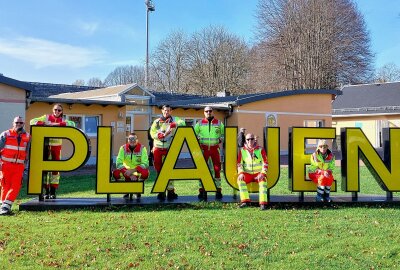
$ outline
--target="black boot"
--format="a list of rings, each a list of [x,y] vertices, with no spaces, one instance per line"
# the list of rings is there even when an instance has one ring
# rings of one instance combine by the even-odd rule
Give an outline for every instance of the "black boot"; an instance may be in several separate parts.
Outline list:
[[[199,200],[207,200],[207,194],[206,190],[205,192],[203,188],[199,188],[199,192],[198,197]]]
[[[160,192],[162,193],[158,193],[157,198],[158,199],[163,201],[163,199],[164,201],[166,197],[165,192]]]
[[[167,193],[167,200],[173,200],[178,198],[178,196],[175,192],[174,189],[172,190],[168,190]]]
[[[217,188],[216,196],[216,200],[217,199],[219,200],[223,198],[222,191],[222,189],[221,188]]]
[[[50,190],[49,199],[56,199],[56,188],[52,186],[51,185]]]

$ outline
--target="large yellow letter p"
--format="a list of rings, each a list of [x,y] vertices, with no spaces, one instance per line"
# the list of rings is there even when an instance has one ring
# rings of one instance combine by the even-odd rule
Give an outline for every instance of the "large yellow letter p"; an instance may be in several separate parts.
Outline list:
[[[84,133],[78,129],[71,127],[55,127],[31,126],[31,133],[32,137],[30,153],[28,187],[28,194],[32,195],[37,194],[41,194],[42,190],[42,175],[44,172],[57,171],[73,171],[85,164],[90,155],[89,142]],[[74,151],[71,157],[67,160],[61,160],[57,161],[51,160],[45,160],[48,158],[44,156],[45,138],[61,138],[70,140],[74,147]]]

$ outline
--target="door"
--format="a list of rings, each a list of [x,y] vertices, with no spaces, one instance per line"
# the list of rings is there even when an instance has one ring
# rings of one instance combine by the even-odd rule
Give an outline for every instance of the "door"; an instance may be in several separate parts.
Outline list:
[[[126,137],[128,137],[130,133],[134,130],[134,114],[130,112],[127,112],[126,115]]]

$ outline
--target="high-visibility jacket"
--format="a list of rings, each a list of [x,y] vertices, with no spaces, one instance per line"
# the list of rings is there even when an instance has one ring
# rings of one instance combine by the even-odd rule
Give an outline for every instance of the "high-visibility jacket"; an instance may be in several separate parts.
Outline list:
[[[172,141],[174,135],[178,126],[185,126],[185,121],[181,119],[178,117],[172,117],[172,116],[165,120],[161,118],[156,119],[152,124],[150,131],[150,135],[154,140],[154,147],[161,148],[169,148],[170,145]],[[166,137],[160,140],[158,137],[158,133],[164,133],[169,130],[171,131]],[[171,129],[170,125],[175,122],[176,127]]]
[[[266,153],[264,149],[260,146],[256,146],[255,148],[251,150],[246,147],[242,147],[239,153],[238,158],[237,164],[238,170],[238,174],[245,172],[251,174],[261,173],[266,174],[268,169],[268,162]]]
[[[224,126],[222,122],[215,118],[214,118],[210,121],[205,118],[196,123],[196,124],[194,128],[196,135],[199,139],[199,141],[201,145],[212,146],[218,145],[219,143],[223,142],[224,136]]]
[[[120,147],[116,162],[116,165],[117,169],[125,168],[128,169],[133,169],[137,167],[138,166],[140,166],[145,169],[149,167],[149,163],[147,151],[146,147],[145,147],[139,143],[137,143],[137,144],[133,150],[133,151],[130,150],[129,145],[130,144],[126,144]]]
[[[75,122],[67,120],[65,121],[60,117],[56,117],[52,114],[50,115],[44,115],[40,117],[34,118],[30,120],[30,125],[48,125],[51,123],[59,123],[61,127],[62,126],[70,126],[75,127]],[[49,145],[52,146],[58,146],[62,145],[62,139],[58,138],[50,138],[49,141]]]
[[[318,149],[311,155],[310,160],[311,165],[309,167],[309,172],[312,173],[316,172],[318,170],[322,170],[333,171],[335,167],[335,157],[332,152],[328,149],[327,150],[325,157],[321,154],[321,153]]]
[[[18,134],[15,130],[11,129],[1,133],[0,138],[0,149],[1,158],[2,162],[11,163],[16,163],[23,164],[27,158],[27,154],[29,149],[30,138],[31,138],[30,134],[24,130]]]

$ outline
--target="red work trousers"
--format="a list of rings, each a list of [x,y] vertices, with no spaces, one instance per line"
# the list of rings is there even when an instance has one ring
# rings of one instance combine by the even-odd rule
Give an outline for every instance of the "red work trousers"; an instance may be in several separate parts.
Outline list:
[[[153,149],[153,153],[154,159],[153,164],[155,169],[158,174],[161,170],[163,162],[164,159],[167,154],[168,150],[167,148],[158,148],[154,147]]]
[[[9,201],[14,202],[18,195],[20,191],[22,185],[23,179],[22,180],[24,169],[24,164],[3,162],[2,169],[3,177],[1,181],[1,201]]]
[[[316,173],[309,173],[309,178],[315,183],[319,186],[331,186],[334,180],[333,175],[330,173],[329,172],[328,177],[324,176],[324,171],[319,172],[321,173],[314,172]]]
[[[217,145],[214,146],[200,145],[201,149],[202,149],[204,158],[206,158],[205,159],[207,163],[210,157],[212,161],[215,174],[215,178],[220,178],[221,165],[221,161],[219,149],[219,146]]]
[[[148,178],[149,174],[149,170],[141,167],[142,166],[138,166],[134,169],[140,174],[140,179],[138,180],[145,180]],[[123,168],[119,169],[117,169],[113,171],[113,175],[115,179],[119,179],[121,172],[124,176],[126,181],[131,181],[131,178],[126,176],[125,177],[125,172],[129,169]]]

